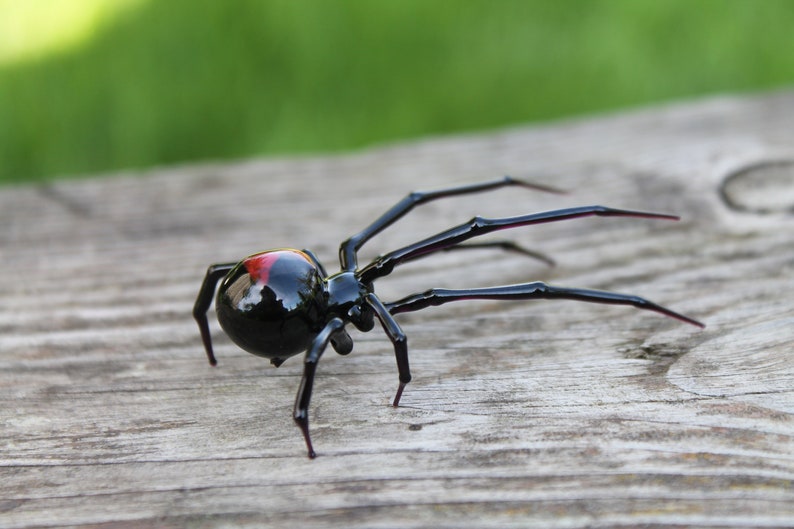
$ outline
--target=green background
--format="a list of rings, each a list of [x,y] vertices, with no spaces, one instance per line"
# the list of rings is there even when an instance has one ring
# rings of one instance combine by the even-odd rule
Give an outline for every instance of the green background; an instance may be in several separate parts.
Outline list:
[[[281,1],[225,0],[143,0],[97,28],[79,45],[0,65],[0,182],[17,182],[203,160],[347,150],[386,141],[503,126],[621,108],[710,93],[754,91],[790,85],[794,79],[794,1],[782,0],[559,0],[552,1],[468,0],[303,0]]]

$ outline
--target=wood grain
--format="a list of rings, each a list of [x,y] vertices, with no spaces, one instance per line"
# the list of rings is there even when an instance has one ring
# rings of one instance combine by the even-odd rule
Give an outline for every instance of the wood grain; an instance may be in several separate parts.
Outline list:
[[[379,147],[348,155],[211,163],[0,190],[0,425],[0,527],[398,527],[447,527],[794,526],[794,119],[794,91],[738,97],[720,97],[592,118]],[[464,287],[537,281],[639,294],[706,322],[704,331],[652,314],[624,308],[569,302],[462,302],[399,317],[409,339],[414,378],[397,410],[388,405],[398,380],[391,345],[380,331],[352,334],[357,346],[348,358],[328,353],[321,362],[311,414],[318,459],[309,462],[290,414],[302,364],[295,358],[278,369],[235,348],[212,321],[219,367],[208,367],[190,311],[206,266],[274,247],[311,248],[333,269],[339,244],[410,191],[487,180],[507,173],[571,190],[565,197],[512,189],[424,204],[363,248],[361,261],[478,215],[505,216],[574,205],[599,204],[680,214],[681,222],[616,219],[585,219],[501,232],[501,236],[555,257],[557,267],[495,251],[452,252],[409,264],[376,285],[384,300],[433,287]]]

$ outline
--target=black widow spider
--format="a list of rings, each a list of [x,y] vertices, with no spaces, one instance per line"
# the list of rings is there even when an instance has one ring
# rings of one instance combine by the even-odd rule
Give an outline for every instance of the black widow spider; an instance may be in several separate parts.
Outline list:
[[[373,281],[391,273],[395,266],[443,250],[495,246],[539,256],[509,243],[460,244],[466,240],[498,230],[588,216],[609,216],[677,220],[677,216],[596,206],[575,207],[513,217],[493,219],[478,217],[418,242],[379,256],[362,268],[358,267],[357,252],[367,241],[420,204],[446,197],[480,192],[507,186],[516,186],[552,192],[560,191],[508,177],[494,181],[427,192],[410,193],[369,226],[339,245],[341,272],[329,276],[314,254],[307,250],[275,249],[252,255],[237,263],[214,264],[209,267],[195,303],[194,313],[210,364],[216,365],[206,313],[210,307],[217,282],[221,281],[216,300],[217,317],[224,331],[241,348],[253,354],[267,358],[277,367],[290,357],[306,350],[304,369],[294,408],[294,420],[303,433],[310,459],[315,457],[309,431],[308,412],[317,364],[329,342],[338,354],[345,355],[351,352],[354,343],[344,327],[349,323],[362,332],[371,331],[376,317],[393,344],[400,381],[392,406],[398,406],[405,386],[411,380],[406,337],[393,315],[460,300],[487,299],[498,300],[563,299],[629,306],[652,311],[701,327],[700,322],[637,296],[593,290],[552,286],[539,282],[460,290],[432,289],[384,304],[374,292]]]

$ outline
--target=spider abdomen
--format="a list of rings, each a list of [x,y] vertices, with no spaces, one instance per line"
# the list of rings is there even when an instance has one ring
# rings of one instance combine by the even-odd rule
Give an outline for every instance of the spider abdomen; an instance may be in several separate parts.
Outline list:
[[[306,350],[325,323],[324,319],[326,302],[322,278],[316,266],[305,253],[287,248],[263,252],[247,257],[235,266],[223,279],[216,298],[216,309],[219,322],[226,333],[239,347],[253,354],[271,359],[277,364],[289,357]]]

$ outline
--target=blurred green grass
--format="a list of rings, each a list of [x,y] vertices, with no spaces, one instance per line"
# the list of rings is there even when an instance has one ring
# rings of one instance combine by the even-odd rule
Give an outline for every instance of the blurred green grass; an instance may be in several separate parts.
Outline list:
[[[558,118],[710,93],[760,90],[792,84],[794,77],[794,2],[787,0],[401,0],[397,1],[345,0],[336,2],[320,0],[141,0],[98,30],[79,46],[0,65],[0,182],[19,182],[191,161],[290,153],[326,152],[357,148],[379,142]]]

